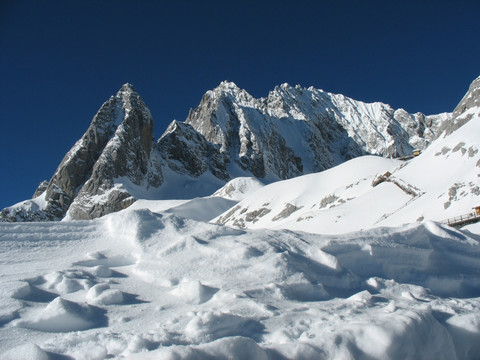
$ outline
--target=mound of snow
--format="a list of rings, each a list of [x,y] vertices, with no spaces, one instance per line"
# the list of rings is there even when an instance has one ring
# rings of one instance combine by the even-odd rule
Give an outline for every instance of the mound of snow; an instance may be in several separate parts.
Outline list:
[[[244,335],[242,336],[254,337],[263,331],[263,326],[258,322],[247,317],[244,317],[227,313],[219,313],[209,311],[196,314],[187,325],[185,329],[185,335],[195,342],[202,341],[209,341],[225,337],[238,336]]]
[[[98,284],[94,286],[87,292],[86,297],[87,301],[92,304],[104,305],[121,304],[124,302],[124,298],[122,292],[116,289],[111,289],[108,284]]]
[[[241,337],[229,337],[219,339],[208,343],[192,346],[172,346],[149,352],[132,355],[129,358],[133,360],[146,360],[169,359],[183,359],[187,360],[202,359],[248,359],[265,360],[269,359],[267,352],[262,349],[255,341],[249,338]]]
[[[240,177],[233,179],[226,184],[220,189],[215,192],[212,196],[217,196],[236,201],[240,201],[249,195],[264,187],[264,184],[256,178],[250,177]]]
[[[52,359],[47,352],[43,350],[38,346],[34,344],[29,343],[29,344],[20,345],[2,354],[1,359],[4,360],[16,360],[20,359],[37,360],[48,360]]]
[[[229,209],[238,202],[220,197],[212,196],[213,197],[197,198],[193,199],[185,203],[169,209],[164,212],[171,213],[181,217],[183,217],[199,221],[209,221],[215,218],[222,213]]]
[[[58,297],[48,304],[40,313],[35,315],[30,319],[24,319],[16,322],[16,326],[36,330],[48,332],[66,332],[84,330],[99,326],[104,322],[103,316],[102,312],[88,305],[81,305]]]
[[[218,290],[218,289],[203,285],[200,281],[194,281],[184,280],[173,290],[170,293],[175,296],[181,301],[192,304],[198,304],[203,303],[209,300]]]
[[[112,277],[113,273],[112,270],[107,267],[101,265],[97,265],[92,268],[91,271],[94,276],[104,278]]]

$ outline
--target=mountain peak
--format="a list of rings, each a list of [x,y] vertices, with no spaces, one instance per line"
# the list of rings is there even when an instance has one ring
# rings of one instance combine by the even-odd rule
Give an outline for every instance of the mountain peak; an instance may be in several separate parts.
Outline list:
[[[234,83],[234,82],[226,80],[222,81],[213,91],[218,91],[223,92],[221,91],[232,92],[238,92],[242,90]]]
[[[124,99],[130,97],[135,94],[137,94],[137,93],[133,85],[129,83],[125,83],[119,90],[116,95],[117,98],[122,98]]]
[[[447,136],[462,126],[476,116],[478,117],[480,113],[480,75],[471,83],[467,92],[459,103],[454,110],[452,114],[452,119],[447,128],[445,133]]]
[[[136,91],[133,85],[129,83],[126,83],[121,87],[120,91],[136,92]]]

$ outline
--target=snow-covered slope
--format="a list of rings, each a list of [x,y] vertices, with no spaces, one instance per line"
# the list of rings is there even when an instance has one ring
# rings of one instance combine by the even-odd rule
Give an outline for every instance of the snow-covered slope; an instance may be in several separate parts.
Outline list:
[[[305,175],[292,179],[276,182],[266,186],[243,200],[237,205],[214,220],[218,223],[239,228],[284,228],[321,233],[340,233],[367,228],[380,219],[387,209],[378,205],[372,197],[372,181],[378,173],[382,174],[403,164],[398,160],[387,159],[377,156],[364,156],[349,161],[343,164],[320,173]],[[390,212],[397,206],[396,199],[406,202],[411,198],[394,186],[390,186],[384,191],[379,193],[378,197],[385,197],[388,192]],[[367,205],[368,211],[364,209]]]
[[[435,220],[439,221],[473,212],[472,208],[480,205],[480,190],[478,181],[480,172],[480,146],[478,142],[480,135],[480,118],[476,118],[446,138],[439,139],[421,155],[409,161],[402,161],[370,156],[357,158],[324,172],[312,174],[270,184],[248,197],[216,219],[217,223],[243,228],[280,228],[321,233],[340,233],[380,226],[396,226],[417,221]]]
[[[2,305],[0,316],[0,359],[57,359],[61,358],[88,359],[126,358],[131,359],[209,359],[214,358],[247,359],[354,359],[474,359],[480,357],[480,262],[479,236],[453,230],[431,222],[391,229],[384,228],[345,235],[326,236],[279,230],[245,231],[187,219],[171,214],[129,209],[96,220],[49,223],[0,224],[0,294]]]
[[[256,191],[263,188],[264,184],[257,179],[252,177],[237,177],[226,184],[220,189],[215,192],[212,196],[217,196],[237,201],[241,201],[242,200]]]
[[[480,165],[480,107],[473,102],[472,106],[463,108],[463,113],[458,113],[454,119],[455,123],[460,119],[468,117],[469,121],[452,133],[447,131],[419,156],[409,161],[401,161],[369,156],[356,158],[329,170],[271,184],[247,198],[217,218],[218,223],[244,228],[279,228],[320,233],[339,233],[365,229],[377,226],[396,226],[417,221],[435,220],[439,221],[473,212],[472,208],[480,205],[480,189],[479,185]]]

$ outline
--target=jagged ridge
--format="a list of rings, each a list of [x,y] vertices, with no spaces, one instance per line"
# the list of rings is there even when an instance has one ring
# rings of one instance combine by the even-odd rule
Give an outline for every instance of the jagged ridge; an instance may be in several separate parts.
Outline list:
[[[188,182],[210,173],[220,184],[238,176],[253,176],[270,181],[289,178],[330,168],[352,158],[367,154],[395,157],[410,154],[414,148],[425,149],[442,131],[451,132],[473,117],[470,108],[478,108],[479,77],[472,84],[468,92],[453,113],[428,116],[420,113],[410,114],[401,108],[396,110],[383,103],[365,103],[343,96],[312,88],[294,87],[285,84],[278,86],[264,98],[256,99],[233,83],[225,81],[213,90],[206,92],[198,106],[190,112],[184,123],[173,121],[157,142],[153,141],[153,119],[147,107],[131,85],[126,84],[100,108],[87,131],[67,154],[48,183],[42,182],[32,199],[2,210],[0,221],[38,221],[59,220],[66,215],[73,219],[95,218],[127,207],[139,197],[130,190],[137,187],[154,198],[160,196],[165,172]],[[203,192],[212,188],[203,186]]]

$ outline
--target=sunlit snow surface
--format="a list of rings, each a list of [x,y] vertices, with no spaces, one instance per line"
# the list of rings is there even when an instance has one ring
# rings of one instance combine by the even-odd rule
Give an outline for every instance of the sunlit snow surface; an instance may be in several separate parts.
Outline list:
[[[432,222],[396,228],[381,228],[343,235],[320,235],[282,230],[242,230],[191,220],[167,213],[154,213],[148,210],[128,210],[93,221],[50,223],[0,224],[1,310],[0,346],[4,359],[64,359],[58,355],[79,359],[130,358],[134,359],[219,358],[257,359],[309,358],[324,359],[474,359],[480,357],[480,237],[469,232],[459,232]]]

